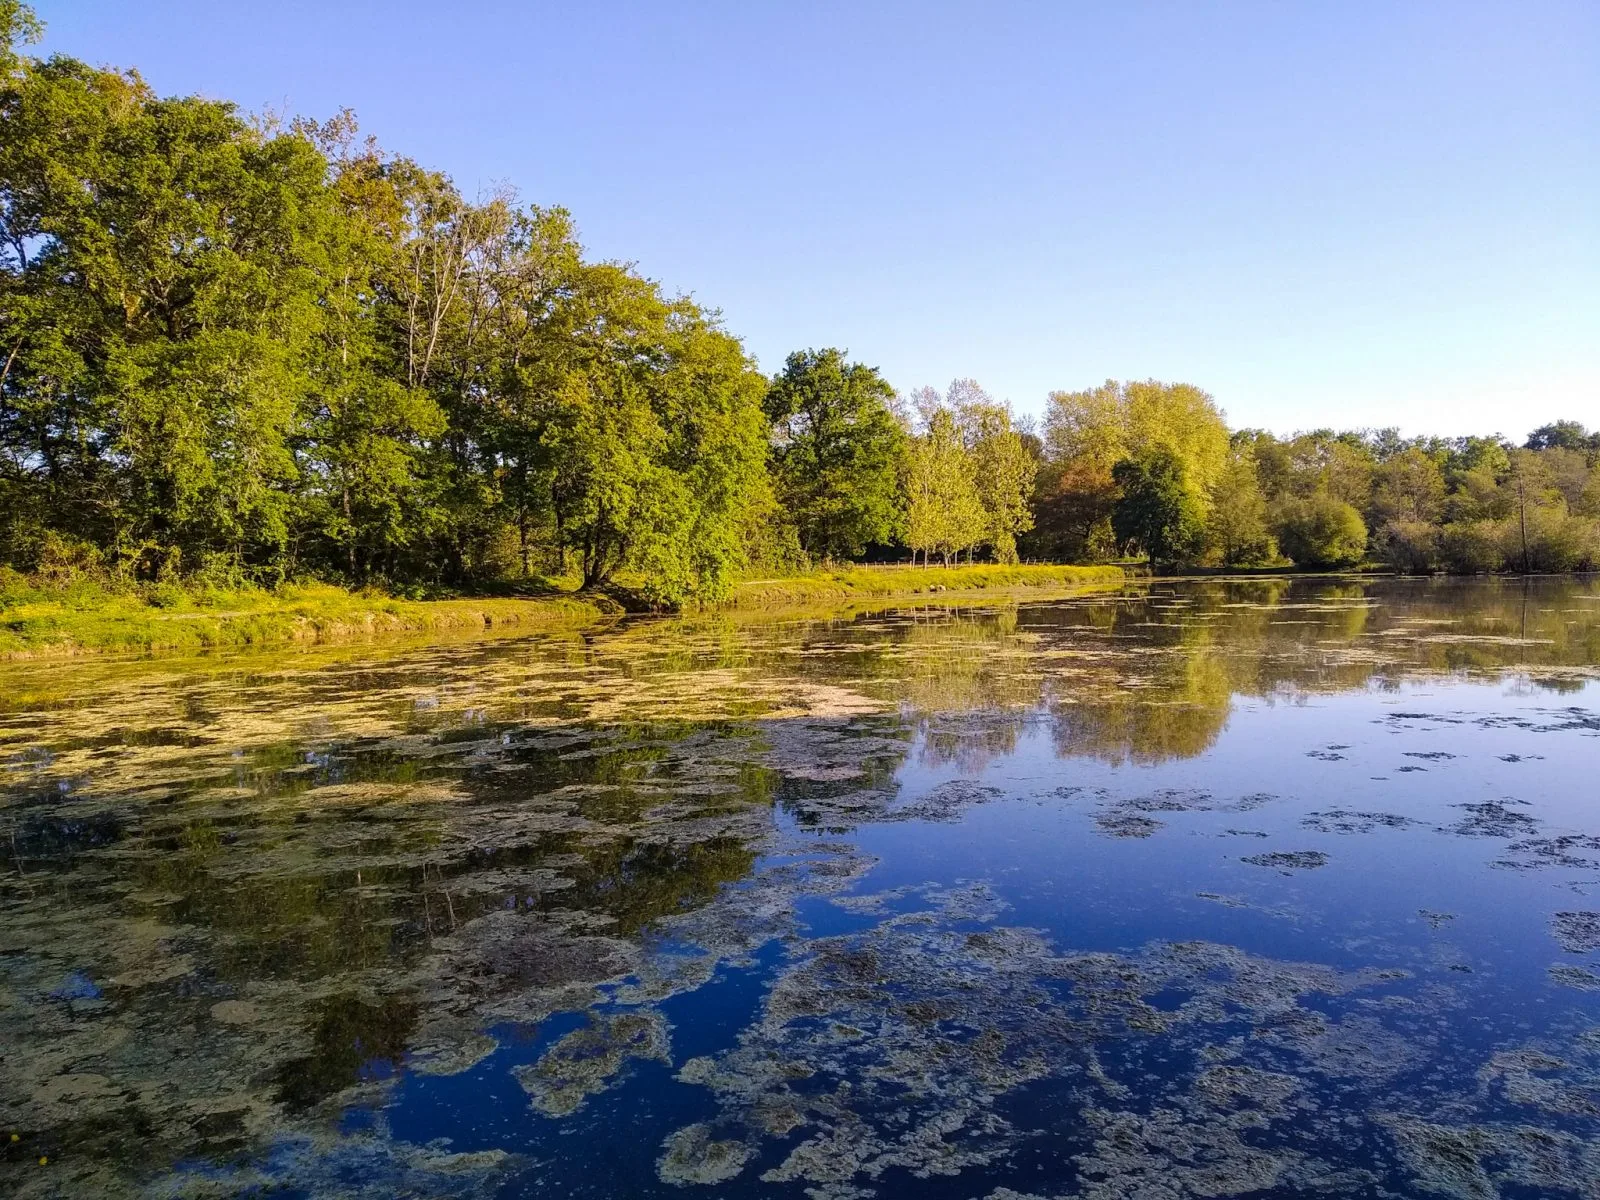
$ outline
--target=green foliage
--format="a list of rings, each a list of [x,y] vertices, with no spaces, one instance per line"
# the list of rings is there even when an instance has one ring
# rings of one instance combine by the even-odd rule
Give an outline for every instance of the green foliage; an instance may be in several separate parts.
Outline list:
[[[894,391],[874,368],[848,361],[839,349],[792,352],[767,391],[763,407],[772,425],[772,465],[774,486],[779,502],[794,524],[803,550],[814,559],[847,558],[861,553],[868,544],[890,542],[899,531],[901,517],[897,479],[906,438],[889,406]]]
[[[1226,469],[1211,489],[1211,503],[1206,525],[1206,543],[1223,566],[1255,565],[1269,561],[1276,556],[1277,547],[1268,527],[1266,503],[1261,491],[1253,458],[1244,453],[1232,453]]]
[[[763,381],[713,318],[619,265],[586,263],[563,211],[518,208],[506,194],[468,204],[446,178],[360,142],[347,114],[323,124],[252,122],[221,101],[157,98],[138,77],[61,58],[39,61],[9,50],[0,79],[0,529],[10,562],[27,567],[46,533],[92,544],[112,571],[150,579],[228,568],[266,583],[309,572],[363,581],[473,583],[505,570],[507,535],[524,579],[546,554],[577,553],[586,584],[601,586],[621,567],[641,573],[645,594],[667,603],[720,595],[743,560],[744,507],[766,495]],[[30,31],[31,14],[15,4],[0,8],[13,47]]]
[[[1034,528],[1034,518],[1030,504],[1039,470],[1037,451],[1016,425],[1009,406],[994,401],[972,380],[958,380],[951,386],[948,402],[957,414],[984,523],[980,541],[988,544],[997,563],[1016,563],[1018,538]]]
[[[1209,394],[1190,384],[1167,384],[1150,380],[1124,383],[1109,381],[1099,388],[1083,392],[1054,392],[1049,396],[1045,427],[1047,442],[1054,458],[1077,461],[1108,474],[1120,461],[1144,459],[1160,451],[1175,461],[1202,517],[1208,504],[1207,492],[1226,469],[1230,437],[1222,414]]]
[[[1116,547],[1110,517],[1118,493],[1109,471],[1101,472],[1092,465],[1073,460],[1063,461],[1046,460],[1039,469],[1031,502],[1034,529],[1020,539],[1020,549],[1031,557],[1080,562],[1104,562],[1116,556]]]
[[[1466,520],[1447,524],[1440,529],[1438,548],[1440,561],[1449,571],[1459,574],[1474,574],[1492,572],[1502,568],[1504,561],[1504,532],[1499,522],[1488,520]]]
[[[1359,512],[1352,506],[1327,494],[1318,494],[1305,499],[1292,499],[1281,504],[1275,515],[1276,534],[1281,550],[1299,566],[1317,568],[1337,568],[1357,565],[1365,559],[1367,550],[1367,528]]]
[[[1146,553],[1154,564],[1169,565],[1192,561],[1202,549],[1205,529],[1204,517],[1187,480],[1182,463],[1172,451],[1157,446],[1138,459],[1126,459],[1116,464],[1111,474],[1121,493],[1112,516],[1113,529],[1125,547]]]
[[[1376,469],[1371,504],[1373,516],[1381,522],[1435,523],[1441,514],[1446,491],[1444,475],[1439,462],[1419,447],[1413,446],[1391,456]]]
[[[0,0],[0,566],[118,597],[148,586],[167,601],[315,578],[413,591],[529,585],[546,573],[599,589],[621,580],[655,604],[680,605],[723,598],[741,573],[786,575],[902,541],[916,556],[1105,560],[1132,544],[1164,564],[1197,558],[1242,567],[1274,558],[1273,525],[1284,550],[1303,565],[1348,565],[1373,550],[1401,570],[1571,570],[1595,564],[1600,504],[1600,436],[1569,420],[1540,426],[1521,449],[1497,438],[1403,438],[1397,430],[1229,433],[1214,400],[1198,387],[1145,380],[1051,394],[1040,440],[970,379],[918,395],[919,421],[898,415],[893,390],[877,371],[831,349],[797,352],[766,381],[716,316],[620,264],[588,260],[565,210],[520,205],[509,191],[469,202],[447,177],[362,140],[347,112],[324,122],[254,119],[221,100],[158,97],[136,73],[26,53],[41,28],[25,4]]]
[[[1090,391],[1050,393],[1045,420],[1045,441],[1052,463],[1041,475],[1040,524],[1045,533],[1044,544],[1079,557],[1100,558],[1115,551],[1114,541],[1128,539],[1116,530],[1113,511],[1120,491],[1112,476],[1117,463],[1167,457],[1176,463],[1188,498],[1186,517],[1203,523],[1210,507],[1212,489],[1227,468],[1230,439],[1222,413],[1208,394],[1190,384],[1165,384],[1151,380],[1125,383],[1110,381]],[[1186,559],[1197,553],[1186,530],[1181,558]]]
[[[1581,451],[1600,450],[1600,433],[1590,434],[1579,421],[1561,420],[1542,426],[1531,433],[1525,444],[1527,449],[1542,450],[1558,448]]]
[[[948,565],[952,556],[983,541],[990,522],[977,487],[974,459],[963,443],[954,411],[936,402],[925,413],[926,429],[911,440],[906,460],[906,495],[905,540],[914,553],[939,553]]]
[[[1398,518],[1389,521],[1379,528],[1373,539],[1379,559],[1400,571],[1410,573],[1424,573],[1436,569],[1442,561],[1442,542],[1440,526],[1424,520]]]

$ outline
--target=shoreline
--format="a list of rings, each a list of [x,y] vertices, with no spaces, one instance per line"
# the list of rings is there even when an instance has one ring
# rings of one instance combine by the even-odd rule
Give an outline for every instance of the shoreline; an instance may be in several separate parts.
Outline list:
[[[423,601],[362,595],[329,585],[307,585],[248,595],[246,601],[212,607],[201,604],[161,607],[132,594],[107,596],[99,602],[73,602],[68,595],[30,600],[0,611],[0,662],[20,663],[120,655],[145,657],[214,651],[304,647],[416,637],[420,635],[469,636],[499,628],[530,632],[586,628],[624,616],[622,606],[605,594],[572,592],[528,597],[463,597]],[[700,614],[839,611],[865,604],[936,598],[941,601],[1001,594],[1033,594],[1124,583],[1130,576],[1119,567],[980,565],[925,568],[864,566],[737,584],[726,601],[699,609]]]
[[[742,581],[723,602],[672,612],[631,612],[609,594],[568,591],[517,597],[455,597],[427,600],[364,595],[331,585],[291,585],[279,591],[230,595],[231,605],[161,606],[130,593],[106,595],[99,603],[48,596],[0,608],[0,666],[120,658],[130,659],[392,643],[441,644],[496,634],[580,632],[632,617],[818,620],[911,603],[953,604],[1061,598],[1135,584],[1337,578],[1404,577],[1372,568],[1337,571],[1199,569],[1167,575],[1124,565],[1091,566],[979,564],[956,566],[863,565],[780,578]],[[1497,579],[1584,577],[1585,573],[1491,575]]]

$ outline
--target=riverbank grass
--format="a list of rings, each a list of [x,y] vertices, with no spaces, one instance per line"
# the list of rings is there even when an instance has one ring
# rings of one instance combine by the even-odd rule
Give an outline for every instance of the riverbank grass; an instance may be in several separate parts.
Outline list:
[[[323,584],[289,584],[275,589],[121,584],[88,576],[48,582],[0,571],[0,660],[96,653],[193,652],[220,648],[346,641],[393,635],[464,633],[500,627],[535,629],[586,625],[617,614],[622,608],[608,596],[562,589],[558,581],[540,594],[411,599]],[[722,607],[752,612],[768,609],[847,607],[854,603],[1004,589],[1058,589],[1122,582],[1123,574],[1117,567],[975,565],[963,567],[851,567],[783,578],[740,582]]]
[[[603,597],[552,595],[409,600],[374,592],[356,592],[325,584],[286,585],[276,589],[185,589],[172,586],[119,589],[81,580],[56,589],[16,578],[0,582],[0,658],[24,658],[106,652],[194,651],[226,647],[340,641],[409,633],[465,632],[506,625],[537,627],[591,623],[617,608]]]

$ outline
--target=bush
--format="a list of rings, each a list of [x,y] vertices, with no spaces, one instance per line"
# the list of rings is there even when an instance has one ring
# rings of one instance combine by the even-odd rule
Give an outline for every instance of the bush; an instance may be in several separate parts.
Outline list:
[[[145,585],[143,591],[145,602],[151,607],[165,609],[175,609],[184,607],[189,598],[184,589],[174,582],[159,582]]]
[[[1385,523],[1376,538],[1378,553],[1384,562],[1402,572],[1423,573],[1435,570],[1440,563],[1439,529],[1429,522],[1409,520],[1393,520]]]
[[[1490,520],[1474,520],[1449,523],[1439,531],[1438,547],[1440,559],[1445,569],[1453,573],[1466,574],[1488,573],[1501,569],[1505,558],[1502,549],[1502,522]]]
[[[1507,569],[1549,573],[1559,573],[1592,568],[1600,557],[1595,521],[1569,516],[1563,503],[1537,508],[1530,507],[1526,516],[1526,547],[1524,541],[1522,520],[1516,515],[1502,523],[1502,554]]]
[[[50,586],[63,587],[82,579],[103,580],[107,575],[104,556],[93,544],[85,540],[51,530],[42,530],[25,545],[15,548],[14,553],[20,551],[20,565],[38,580]]]
[[[1326,495],[1317,495],[1305,500],[1289,501],[1277,514],[1276,531],[1280,549],[1300,567],[1334,568],[1357,565],[1367,556],[1367,529],[1359,513],[1351,506]]]

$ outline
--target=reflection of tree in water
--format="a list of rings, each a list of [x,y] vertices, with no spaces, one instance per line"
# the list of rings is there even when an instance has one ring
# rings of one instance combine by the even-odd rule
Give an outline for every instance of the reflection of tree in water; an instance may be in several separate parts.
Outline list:
[[[1040,704],[1046,680],[1026,666],[1026,657],[1034,639],[1018,635],[1018,609],[1006,608],[997,611],[955,612],[934,610],[916,615],[905,628],[900,648],[905,673],[898,678],[902,708],[920,739],[920,758],[930,765],[959,765],[964,771],[976,772],[987,762],[1014,751],[1025,713]]]
[[[1048,710],[1060,752],[1142,763],[1201,753],[1212,744],[1226,723],[1232,695],[1269,696],[1386,685],[1417,672],[1476,672],[1588,666],[1600,656],[1600,614],[1591,583],[1576,579],[1462,581],[1274,577],[1132,584],[1118,592],[1034,604],[1005,601],[976,609],[919,604],[827,622],[797,622],[774,628],[714,619],[679,629],[670,660],[682,669],[698,661],[849,686],[899,708],[917,734],[923,760],[975,770],[995,756],[1009,752],[1031,714]]]
[[[1133,684],[1107,690],[1109,694],[1086,694],[1080,699],[1064,700],[1052,706],[1050,730],[1056,754],[1065,757],[1095,757],[1111,763],[1153,763],[1198,755],[1211,747],[1226,723],[1231,707],[1232,688],[1225,668],[1217,657],[1196,649],[1162,661],[1160,668]]]
[[[308,1108],[354,1084],[377,1062],[398,1067],[418,1017],[418,1004],[407,998],[387,997],[374,1003],[354,994],[338,994],[323,1001],[312,1030],[312,1051],[308,1055],[285,1062],[276,1070],[277,1099],[293,1111]]]
[[[82,702],[12,696],[3,734],[18,754],[0,802],[0,841],[14,861],[0,885],[7,992],[53,1000],[0,1008],[0,1119],[74,1142],[83,1157],[154,1162],[215,1151],[338,1095],[372,1069],[425,1046],[435,1062],[470,1062],[483,1015],[537,1022],[546,992],[585,988],[628,971],[653,925],[703,911],[760,876],[779,812],[802,827],[840,831],[922,812],[896,809],[894,776],[909,749],[969,774],[1014,748],[1028,722],[1044,723],[1059,754],[1141,763],[1200,754],[1218,738],[1234,694],[1268,696],[1392,683],[1420,671],[1525,672],[1533,685],[1560,690],[1600,658],[1600,605],[1585,581],[1337,581],[1278,579],[1147,585],[1061,603],[908,609],[772,627],[721,620],[643,623],[581,642],[432,650],[387,665],[187,677],[159,664],[161,683],[85,692]],[[802,682],[876,703],[878,713],[773,721],[739,716],[758,701],[791,706]]]
[[[326,743],[314,752],[270,746],[242,757],[235,776],[201,775],[162,804],[117,795],[115,772],[106,772],[106,798],[51,789],[42,793],[61,811],[19,844],[14,874],[0,883],[9,916],[0,952],[25,955],[4,986],[43,995],[69,981],[75,1005],[13,1005],[0,1012],[0,1121],[72,1148],[84,1170],[148,1159],[156,1164],[231,1148],[248,1131],[318,1106],[430,1038],[447,1059],[475,1036],[473,1010],[494,1003],[539,1010],[517,996],[593,984],[630,967],[629,943],[660,919],[694,910],[754,869],[758,840],[771,826],[772,772],[749,761],[749,734],[684,725],[581,732],[518,751],[490,728],[391,747]],[[52,1083],[65,1060],[77,1071],[65,1085]],[[106,1183],[84,1177],[84,1194],[105,1193]]]

